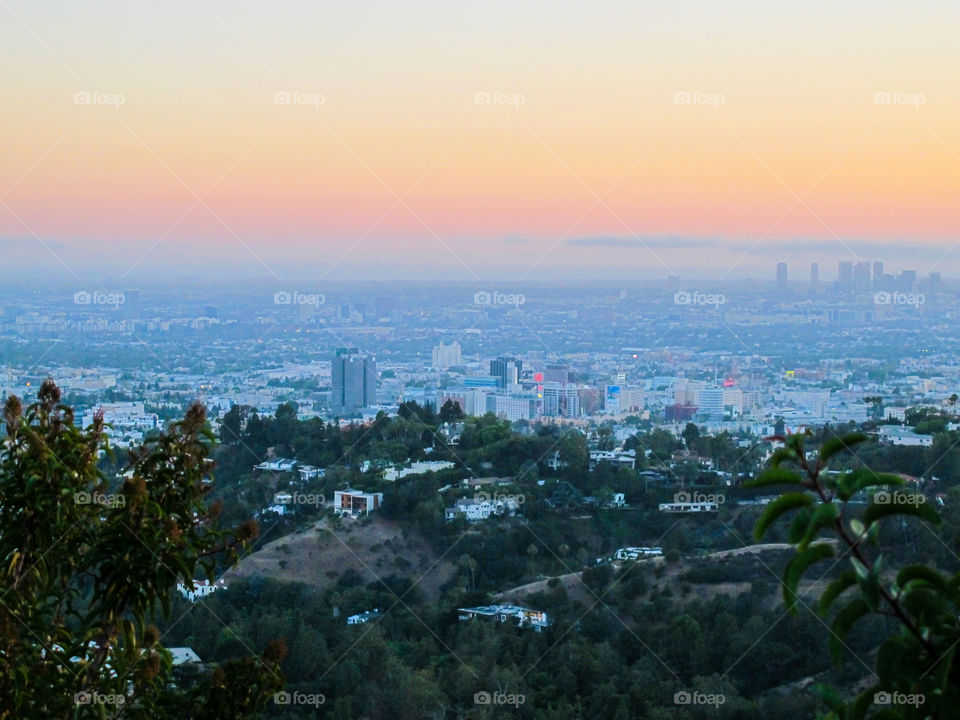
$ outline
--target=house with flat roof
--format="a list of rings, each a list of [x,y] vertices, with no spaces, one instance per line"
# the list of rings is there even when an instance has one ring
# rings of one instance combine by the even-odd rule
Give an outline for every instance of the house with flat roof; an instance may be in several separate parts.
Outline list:
[[[549,626],[549,622],[546,612],[509,604],[494,605],[471,607],[458,609],[458,617],[461,622],[479,618],[488,618],[503,623],[513,619],[519,627],[531,627],[537,631]]]
[[[335,491],[333,509],[336,514],[342,516],[357,517],[366,515],[379,508],[383,500],[383,493],[367,493],[347,487],[345,490]]]

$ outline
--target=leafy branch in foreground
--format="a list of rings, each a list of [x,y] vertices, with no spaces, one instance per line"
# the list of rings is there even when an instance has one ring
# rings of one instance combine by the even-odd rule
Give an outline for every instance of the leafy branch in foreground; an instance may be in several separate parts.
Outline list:
[[[827,440],[817,453],[804,450],[805,435],[776,436],[784,445],[774,451],[768,469],[745,487],[776,487],[782,491],[755,522],[754,535],[758,541],[778,519],[792,512],[787,540],[797,549],[784,571],[783,592],[788,609],[796,614],[801,577],[813,564],[838,556],[835,566],[849,555],[850,566],[840,572],[823,591],[817,609],[824,618],[832,614],[830,646],[834,663],[842,663],[845,638],[859,619],[875,614],[896,618],[899,629],[883,640],[876,652],[876,681],[846,704],[834,689],[820,685],[818,689],[830,708],[831,717],[854,720],[860,718],[950,718],[960,716],[960,675],[954,661],[960,633],[960,573],[949,576],[923,563],[908,565],[896,571],[886,567],[879,538],[883,521],[906,522],[905,516],[938,525],[941,519],[922,494],[901,489],[906,484],[900,475],[876,472],[864,467],[836,474],[825,471],[831,458],[868,439],[861,432]],[[871,496],[862,513],[853,507],[865,493]]]
[[[282,684],[278,669],[283,648],[269,648],[263,656],[227,663],[191,689],[179,689],[174,681],[171,654],[162,647],[160,633],[150,622],[160,612],[169,617],[171,591],[179,581],[190,585],[199,570],[212,579],[218,559],[230,560],[258,532],[254,522],[229,531],[217,525],[218,508],[206,502],[212,438],[202,405],[191,406],[184,419],[132,453],[125,473],[112,483],[98,467],[99,456],[110,449],[101,415],[86,430],[74,426],[72,409],[60,403],[60,390],[48,379],[39,390],[38,401],[25,409],[15,395],[7,400],[4,410],[6,434],[0,441],[0,719],[89,717],[160,718],[252,717]]]

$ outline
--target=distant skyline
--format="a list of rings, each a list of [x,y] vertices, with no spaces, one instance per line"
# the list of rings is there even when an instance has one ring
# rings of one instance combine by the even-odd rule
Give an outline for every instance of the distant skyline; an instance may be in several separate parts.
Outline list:
[[[793,282],[819,261],[821,280],[831,280],[839,260],[887,262],[887,266],[960,277],[960,125],[958,5],[807,1],[784,7],[753,1],[723,5],[702,0],[647,6],[623,2],[487,3],[479,10],[441,2],[389,1],[334,6],[248,5],[215,0],[165,3],[157,7],[15,0],[0,6],[0,37],[7,61],[0,73],[5,109],[0,124],[0,254],[3,268],[22,277],[119,278],[128,283],[191,276],[329,280],[416,279],[531,281],[631,277],[773,278],[777,262],[788,262]]]

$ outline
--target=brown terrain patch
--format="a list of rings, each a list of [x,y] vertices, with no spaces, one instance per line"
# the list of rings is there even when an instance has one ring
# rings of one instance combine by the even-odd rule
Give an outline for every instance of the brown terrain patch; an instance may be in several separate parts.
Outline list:
[[[222,577],[229,583],[247,577],[264,577],[307,584],[321,590],[334,586],[341,574],[351,568],[362,576],[367,583],[395,574],[411,578],[419,591],[429,598],[439,597],[439,589],[455,571],[455,564],[447,557],[438,562],[437,556],[421,536],[381,517],[374,515],[361,519],[344,519],[338,527],[325,518],[310,528],[287,535],[256,549]]]

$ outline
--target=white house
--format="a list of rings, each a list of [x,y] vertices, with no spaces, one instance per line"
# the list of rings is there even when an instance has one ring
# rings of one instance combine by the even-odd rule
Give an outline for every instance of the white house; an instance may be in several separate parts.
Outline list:
[[[347,625],[352,625],[363,624],[380,616],[380,612],[379,609],[374,609],[369,611],[349,616],[346,622]]]
[[[461,516],[470,522],[487,519],[492,516],[515,515],[519,509],[519,501],[512,496],[495,497],[489,500],[483,500],[464,498],[459,500],[451,507],[445,509],[445,518],[449,521]]]
[[[202,661],[192,648],[188,647],[171,647],[166,649],[173,655],[172,664],[174,667],[188,663],[199,663]]]
[[[312,479],[317,479],[325,477],[326,469],[308,465],[301,465],[296,468],[300,476],[300,480],[304,482],[308,481]]]
[[[659,504],[659,511],[671,513],[693,513],[718,512],[718,504],[714,502],[674,502],[672,503],[663,503]]]
[[[177,589],[183,597],[192,602],[207,596],[219,590],[227,589],[226,583],[221,579],[212,583],[206,579],[194,580],[192,589],[182,582],[177,584]]]
[[[899,446],[913,446],[930,447],[933,443],[933,436],[917,434],[912,428],[893,425],[886,425],[879,428],[879,438],[880,442]]]
[[[538,631],[550,625],[547,614],[543,611],[507,604],[502,604],[458,609],[458,617],[460,621],[466,621],[480,617],[493,619],[502,623],[513,620],[521,627],[529,626]]]
[[[422,461],[411,463],[409,466],[398,469],[394,467],[388,467],[383,472],[382,478],[387,481],[394,482],[409,475],[423,474],[429,472],[435,472],[456,467],[455,463],[447,461]]]
[[[271,461],[265,461],[253,467],[255,470],[275,472],[285,472],[292,471],[297,464],[297,459],[278,458]]]
[[[662,548],[658,547],[626,547],[617,550],[614,557],[618,560],[636,560],[642,557],[659,557],[663,555]]]
[[[599,462],[606,462],[616,467],[626,467],[634,469],[636,464],[636,453],[634,450],[626,451],[612,451],[594,450],[589,453],[590,461],[590,470],[594,469]]]

